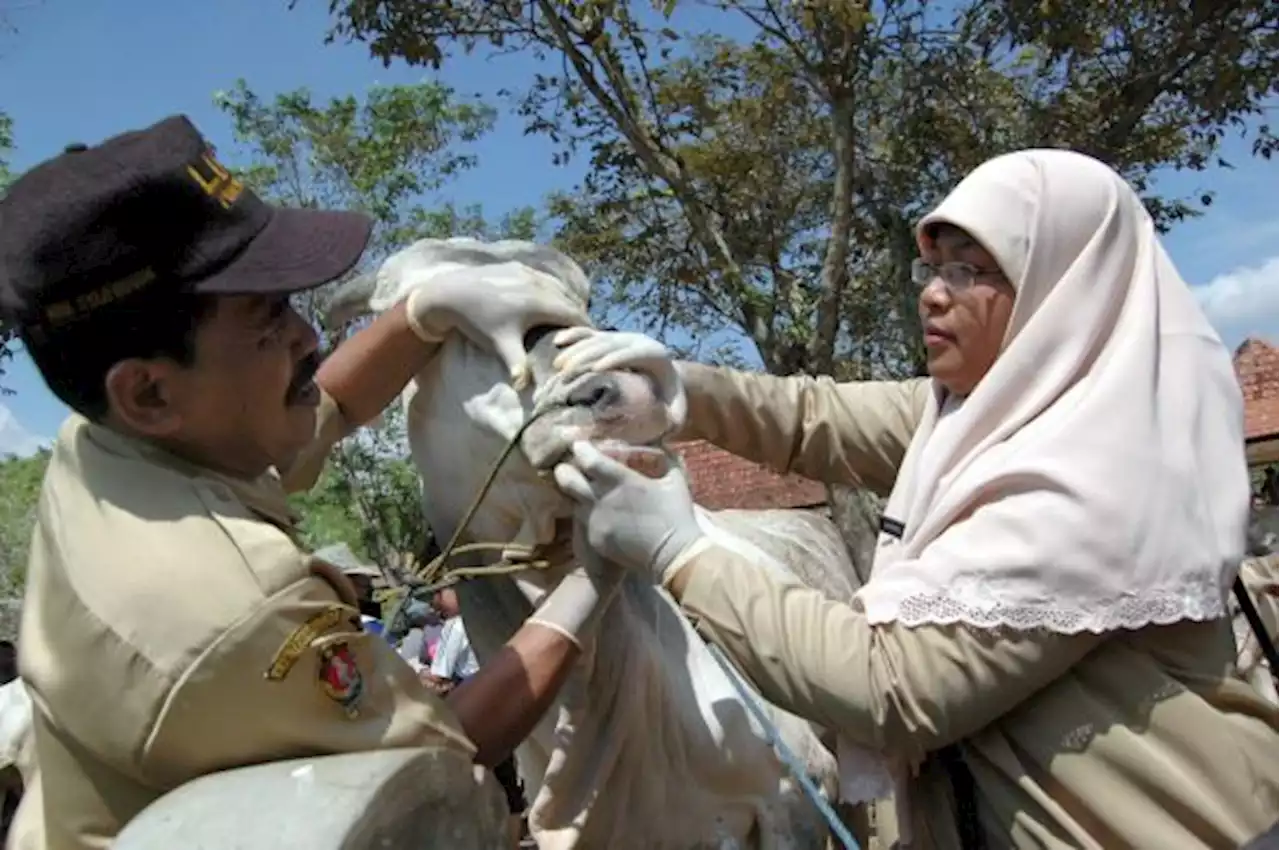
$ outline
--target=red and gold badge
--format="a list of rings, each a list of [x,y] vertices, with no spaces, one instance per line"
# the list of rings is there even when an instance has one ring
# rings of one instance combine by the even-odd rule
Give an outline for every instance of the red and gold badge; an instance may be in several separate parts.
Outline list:
[[[363,680],[354,653],[348,644],[341,642],[335,642],[321,649],[319,682],[326,695],[338,703],[349,717],[353,718],[358,715],[358,703],[363,691]]]

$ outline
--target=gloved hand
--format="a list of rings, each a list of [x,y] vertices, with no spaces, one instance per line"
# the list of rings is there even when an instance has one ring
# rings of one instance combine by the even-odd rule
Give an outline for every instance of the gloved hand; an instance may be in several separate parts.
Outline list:
[[[574,553],[579,566],[564,577],[561,581],[546,597],[527,621],[538,623],[561,633],[581,649],[583,640],[588,638],[602,615],[618,591],[625,574],[624,568],[606,561],[586,545],[582,535],[582,526],[575,525]]]
[[[577,502],[575,520],[585,531],[587,546],[604,558],[641,572],[667,588],[674,576],[708,541],[697,521],[691,492],[682,471],[671,463],[659,478],[651,478],[606,455],[590,443],[578,442],[573,445],[570,461],[557,466],[553,474],[560,489]]]
[[[572,301],[559,281],[517,261],[474,268],[462,268],[432,276],[430,280],[412,291],[406,299],[406,312],[410,326],[418,337],[428,344],[440,343],[450,331],[458,330],[480,346],[497,353],[517,384],[526,379],[524,337],[529,329],[542,324],[561,327],[585,324],[589,320],[583,309]]]
[[[673,431],[683,427],[687,417],[687,400],[684,387],[671,353],[662,343],[640,333],[613,331],[599,331],[586,327],[573,327],[560,332],[554,338],[555,345],[564,349],[553,362],[553,368],[567,376],[589,371],[600,372],[627,368],[648,375],[654,382],[660,398],[666,407]]]

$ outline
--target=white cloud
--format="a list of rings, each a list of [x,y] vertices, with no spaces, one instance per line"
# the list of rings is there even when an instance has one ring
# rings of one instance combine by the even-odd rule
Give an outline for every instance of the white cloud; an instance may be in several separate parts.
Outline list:
[[[51,440],[33,433],[20,423],[8,407],[0,404],[0,457],[11,454],[21,456],[27,456],[50,444]]]
[[[1193,288],[1202,307],[1227,346],[1233,350],[1247,336],[1261,337],[1273,343],[1277,341],[1280,310],[1280,257],[1274,257],[1259,265],[1241,267],[1217,276],[1207,284]]]

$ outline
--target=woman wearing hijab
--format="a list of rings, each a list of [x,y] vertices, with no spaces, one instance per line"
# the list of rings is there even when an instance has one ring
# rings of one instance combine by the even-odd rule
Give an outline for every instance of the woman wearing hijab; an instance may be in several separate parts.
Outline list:
[[[563,371],[635,368],[687,391],[688,421],[679,438],[701,438],[780,471],[890,492],[870,580],[847,605],[753,567],[704,536],[682,473],[648,479],[581,442],[555,475],[574,499],[589,542],[602,556],[654,576],[773,703],[837,731],[846,799],[894,798],[874,805],[875,846],[1063,848],[1237,848],[1266,832],[1277,821],[1277,711],[1232,672],[1234,656],[1226,599],[1244,548],[1250,494],[1242,442],[1242,402],[1227,353],[1161,245],[1139,198],[1111,168],[1071,151],[1034,150],[994,158],[973,172],[918,226],[920,303],[930,378],[897,383],[751,375],[672,361],[661,346],[638,335],[571,330],[561,334]]]

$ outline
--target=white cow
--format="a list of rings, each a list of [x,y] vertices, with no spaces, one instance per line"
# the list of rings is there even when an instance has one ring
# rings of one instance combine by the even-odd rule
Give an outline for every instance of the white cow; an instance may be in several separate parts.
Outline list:
[[[1280,604],[1280,557],[1277,553],[1277,508],[1273,505],[1256,507],[1251,511],[1248,546],[1249,555],[1240,566],[1240,578],[1251,597],[1256,610],[1271,641],[1275,642]],[[1237,667],[1243,677],[1250,682],[1257,691],[1274,705],[1280,702],[1276,684],[1276,672],[1271,669],[1256,635],[1233,594],[1229,600],[1237,646]]]
[[[33,720],[33,707],[29,693],[22,680],[16,678],[0,686],[0,796],[6,806],[15,795],[25,795],[27,791],[34,788],[38,779],[34,745]],[[0,833],[0,842],[5,838]]]
[[[15,767],[22,779],[24,787],[30,787],[34,778],[36,769],[32,724],[32,702],[23,680],[16,678],[0,687],[0,770]]]
[[[593,649],[582,659],[552,708],[516,755],[530,800],[530,829],[541,848],[823,848],[827,833],[821,819],[782,765],[707,647],[665,592],[638,578],[628,578],[604,619]],[[525,434],[466,533],[466,540],[554,546],[570,537],[570,506],[544,472],[576,438],[613,438],[640,444],[660,439],[667,417],[648,378],[629,372],[584,376],[565,383],[552,375],[553,328],[533,328],[525,339],[531,386],[515,389],[497,358],[458,335],[449,338],[404,396],[412,458],[423,476],[425,517],[440,540],[449,539],[496,458],[534,408],[535,401],[568,405],[538,420]],[[391,257],[375,275],[349,283],[331,304],[331,322],[385,309],[440,273],[546,275],[558,280],[566,299],[585,307],[589,285],[579,266],[557,251],[528,243],[424,240]],[[849,599],[854,589],[852,566],[834,526],[822,516],[783,511],[701,513],[706,531],[748,560],[789,579],[798,576],[835,598]],[[560,545],[560,563],[552,570],[466,582],[459,589],[466,629],[482,663],[518,628],[541,596],[572,566],[572,552]],[[785,740],[827,794],[836,786],[835,760],[808,723],[769,706]]]

